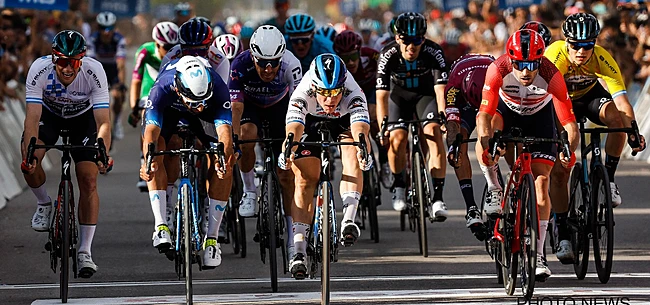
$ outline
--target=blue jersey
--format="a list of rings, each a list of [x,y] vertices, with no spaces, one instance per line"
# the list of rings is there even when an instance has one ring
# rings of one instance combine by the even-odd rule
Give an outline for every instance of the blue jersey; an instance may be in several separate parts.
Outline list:
[[[204,121],[210,122],[214,122],[215,128],[223,124],[232,125],[232,116],[231,103],[227,85],[222,80],[220,76],[210,67],[206,66],[207,70],[210,71],[213,87],[213,95],[206,101],[207,105],[201,113],[195,114],[188,109],[183,103],[175,90],[174,77],[176,71],[175,64],[179,61],[177,59],[170,62],[160,73],[150,92],[145,108],[145,125],[155,125],[162,128],[163,124],[163,115],[166,110],[171,110],[186,114],[194,115]],[[166,122],[176,125],[178,121],[174,122]]]
[[[231,74],[229,84],[230,93],[232,102],[241,102],[252,103],[259,107],[265,108],[274,105],[283,100],[287,101],[294,89],[300,82],[302,78],[300,63],[290,51],[286,51],[283,55],[280,68],[274,79],[270,82],[266,82],[262,81],[257,72],[251,55],[250,50],[246,50],[233,59],[231,67]]]
[[[307,72],[313,59],[319,55],[326,53],[330,53],[334,54],[333,46],[333,42],[327,38],[319,34],[314,34],[311,46],[309,51],[307,55],[303,58],[298,58],[301,64],[302,68],[303,74]],[[291,43],[287,43],[287,49],[293,53],[295,52]],[[289,37],[286,35],[286,41],[289,41]]]

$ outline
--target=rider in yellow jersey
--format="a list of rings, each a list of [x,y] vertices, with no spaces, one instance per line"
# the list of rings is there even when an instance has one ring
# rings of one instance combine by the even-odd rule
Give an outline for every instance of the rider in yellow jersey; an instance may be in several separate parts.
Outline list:
[[[584,117],[599,125],[605,125],[610,128],[630,127],[635,117],[633,109],[628,99],[624,81],[617,63],[605,49],[595,44],[600,28],[597,20],[593,15],[582,13],[577,13],[568,16],[562,27],[565,40],[555,42],[546,49],[545,56],[554,63],[563,76],[571,97],[576,118],[580,119]],[[556,254],[561,263],[573,263],[574,256],[572,252],[566,220],[568,208],[568,193],[567,186],[570,170],[562,167],[556,162],[551,175],[551,198],[556,217],[560,242]],[[614,182],[614,176],[625,141],[625,133],[612,133],[607,138],[605,149],[606,154],[605,165],[608,172],[611,189],[613,206],[616,207],[621,204],[621,198],[617,186]],[[641,136],[641,146],[633,150],[638,151],[645,149],[645,139]],[[607,90],[602,84],[599,79],[604,80]]]

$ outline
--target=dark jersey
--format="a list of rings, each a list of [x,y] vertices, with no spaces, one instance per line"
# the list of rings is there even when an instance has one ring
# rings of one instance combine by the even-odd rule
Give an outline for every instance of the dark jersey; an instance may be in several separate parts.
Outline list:
[[[434,96],[434,85],[447,83],[448,73],[448,69],[442,48],[436,43],[430,40],[426,39],[422,45],[418,57],[412,62],[405,60],[401,55],[399,44],[395,41],[391,42],[383,48],[379,58],[376,85],[376,90],[391,90],[391,82],[395,85],[407,91],[423,95]]]
[[[463,56],[453,63],[445,91],[446,104],[447,108],[453,108],[462,109],[468,104],[472,106],[476,109],[480,108],[483,86],[483,82],[478,83],[476,81],[485,80],[485,75],[488,67],[495,59],[489,55],[471,54]]]
[[[379,56],[379,52],[371,48],[365,47],[360,48],[360,59],[359,66],[357,70],[353,75],[355,80],[366,94],[367,95],[374,90],[376,80],[377,68],[377,63]]]

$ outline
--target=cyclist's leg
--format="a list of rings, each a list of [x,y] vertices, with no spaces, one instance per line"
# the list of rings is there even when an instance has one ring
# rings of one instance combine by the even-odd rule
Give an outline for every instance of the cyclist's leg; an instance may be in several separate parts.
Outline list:
[[[376,166],[380,166],[380,176],[385,187],[391,187],[393,183],[393,178],[388,161],[387,149],[383,146],[378,144],[377,147],[377,152],[379,157],[378,162],[380,163]],[[370,116],[371,123],[370,124],[370,133],[372,138],[376,139],[381,127],[377,119],[376,114],[376,90],[370,90],[368,91],[364,91],[366,95],[368,109]]]
[[[254,167],[256,158],[255,149],[255,143],[249,143],[240,145],[242,156],[239,162],[240,169],[243,185],[243,195],[239,204],[239,214],[244,217],[251,217],[255,215],[257,196],[255,182],[255,176]],[[242,114],[241,121],[241,131],[240,135],[242,140],[251,140],[258,139],[258,134],[260,131],[261,126],[258,114],[266,110],[255,106],[253,103],[247,103]]]
[[[352,245],[360,235],[360,230],[354,221],[356,216],[360,198],[363,190],[363,174],[359,166],[357,155],[357,146],[346,145],[340,147],[341,152],[342,172],[340,187],[340,193],[342,200],[344,214],[341,224],[341,237],[344,245]],[[335,121],[338,128],[335,127],[330,129],[333,137],[338,136],[341,142],[354,142],[350,129],[349,116],[345,116]]]
[[[466,211],[469,211],[473,207],[477,207],[473,193],[472,178],[472,169],[468,154],[468,144],[466,143],[461,145],[459,153],[460,154],[459,159],[460,164],[459,168],[455,169],[455,173],[460,186],[461,190],[466,206]],[[472,106],[461,109],[461,118],[460,131],[464,139],[468,139],[470,135],[476,127],[476,121],[475,119],[477,112]]]
[[[480,139],[476,145],[476,152],[480,167],[486,180],[489,194],[485,196],[484,210],[488,215],[501,213],[501,200],[503,195],[502,191],[502,187],[498,179],[498,174],[499,168],[497,164],[490,166],[486,165],[483,159],[483,150],[488,149],[487,147],[482,147]],[[511,122],[511,117],[512,113],[502,101],[500,101],[496,112],[491,121],[491,130],[506,130],[510,128]]]
[[[137,185],[138,189],[142,192],[144,192],[148,191],[147,188],[146,182],[142,178],[138,176],[138,181]],[[140,109],[144,109],[145,106],[148,99],[148,96],[144,96],[139,100],[137,101],[138,105],[137,105]],[[140,129],[144,128],[144,119],[143,121],[144,110],[140,110],[138,114],[141,124]],[[140,150],[140,165],[144,164],[145,160],[144,156]],[[140,137],[140,147],[142,147],[143,143],[143,139],[144,138]]]
[[[443,193],[446,170],[446,157],[443,138],[439,123],[435,122],[425,122],[423,125],[423,130],[429,154],[428,157],[428,166],[433,182],[433,196],[430,200],[430,212],[436,221],[445,221],[448,214],[447,208],[443,200]],[[417,101],[416,108],[418,118],[422,119],[427,118],[434,118],[438,113],[437,104],[434,96],[423,96]]]
[[[564,168],[558,157],[554,164],[550,174],[550,190],[549,190],[552,209],[555,214],[555,219],[558,230],[558,246],[556,250],[556,255],[561,262],[573,262],[573,254],[570,242],[570,233],[567,222],[569,199],[569,191],[568,183],[570,176],[571,168]],[[563,130],[562,126],[556,122],[559,133]],[[574,113],[576,113],[574,105]],[[554,247],[557,245],[551,245]]]
[[[407,156],[407,145],[408,137],[406,124],[395,124],[388,127],[389,135],[388,162],[394,178],[393,187],[394,196],[393,197],[393,208],[398,211],[406,209],[406,192],[405,171]],[[406,99],[403,98],[404,95],[414,95],[396,87],[391,92],[388,102],[389,106],[388,121],[396,121],[400,119],[407,120],[412,119],[414,110],[413,106],[408,104]]]
[[[611,189],[613,207],[619,206],[622,202],[618,188],[615,182],[615,175],[621,154],[626,142],[627,137],[625,133],[610,133],[607,137],[605,148],[606,155],[604,164],[607,170]],[[595,100],[590,103],[588,109],[589,113],[598,113],[599,121],[593,121],[596,123],[605,125],[609,128],[620,128],[625,127],[620,115],[624,115],[617,107],[607,92],[602,88],[601,96],[607,95],[599,100]]]

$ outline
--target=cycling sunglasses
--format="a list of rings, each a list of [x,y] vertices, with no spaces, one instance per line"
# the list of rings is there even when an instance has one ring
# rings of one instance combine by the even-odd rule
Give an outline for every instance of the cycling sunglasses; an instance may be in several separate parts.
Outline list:
[[[105,27],[101,26],[99,26],[99,28],[100,30],[105,32],[109,32],[114,30],[114,26]]]
[[[418,46],[422,44],[425,40],[424,36],[400,36],[400,38],[406,46],[412,44],[416,46]]]
[[[344,55],[340,55],[340,58],[344,61],[342,62],[346,63],[350,61],[355,61],[359,59],[360,58],[360,54],[358,51],[353,53]]]
[[[259,67],[264,68],[265,68],[270,65],[272,67],[270,68],[275,68],[279,66],[281,62],[281,58],[273,59],[264,59],[258,58],[253,56],[255,62]]]
[[[204,46],[206,47],[196,48],[181,48],[181,52],[183,56],[188,55],[195,56],[204,57],[207,55],[209,48],[208,46]]]
[[[292,44],[308,44],[312,39],[311,35],[308,36],[290,37],[289,40]]]
[[[174,44],[159,44],[159,48],[160,46],[163,50],[168,51],[176,45]]]
[[[77,58],[63,57],[53,54],[52,57],[52,61],[58,66],[63,69],[69,66],[76,70],[81,66],[82,61],[82,57]]]
[[[583,49],[587,51],[593,49],[595,46],[595,40],[590,40],[592,41],[568,41],[569,46],[574,50],[579,51],[577,50]]]
[[[523,61],[511,60],[513,68],[517,70],[522,71],[526,69],[530,71],[534,71],[538,69],[540,65],[540,61],[537,60],[533,61]]]
[[[343,87],[331,89],[318,88],[318,86],[315,90],[315,92],[319,95],[326,97],[333,97],[338,95],[342,93],[343,89]]]

